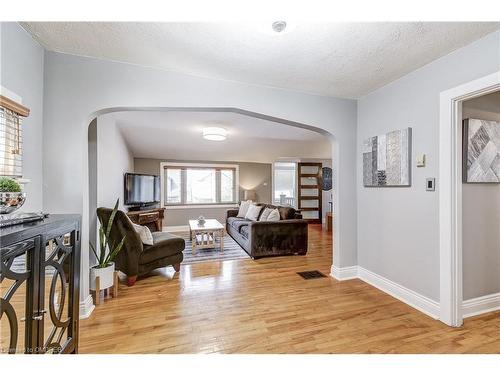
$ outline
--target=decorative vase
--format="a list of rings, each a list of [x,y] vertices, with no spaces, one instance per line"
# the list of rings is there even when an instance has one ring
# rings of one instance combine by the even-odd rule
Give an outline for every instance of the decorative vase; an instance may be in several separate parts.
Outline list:
[[[114,279],[113,277],[115,269],[115,265],[111,261],[107,267],[103,268],[92,267],[90,270],[90,290],[95,291],[96,289],[96,278],[99,277],[100,279],[100,283],[99,287],[101,291],[102,290],[111,287],[114,283]]]
[[[0,192],[0,214],[9,214],[15,211],[21,207],[24,203],[26,199],[26,192]]]
[[[203,226],[205,222],[205,219],[201,214],[198,219],[198,224],[201,226]]]

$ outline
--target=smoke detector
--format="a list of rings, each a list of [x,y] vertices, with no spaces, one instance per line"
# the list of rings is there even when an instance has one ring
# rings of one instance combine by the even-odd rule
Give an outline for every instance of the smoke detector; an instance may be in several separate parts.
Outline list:
[[[281,33],[285,30],[287,25],[286,21],[276,21],[272,23],[272,30],[277,33]]]

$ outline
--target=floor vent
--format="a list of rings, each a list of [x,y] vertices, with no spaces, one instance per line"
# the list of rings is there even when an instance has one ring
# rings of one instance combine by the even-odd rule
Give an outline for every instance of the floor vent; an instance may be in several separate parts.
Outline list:
[[[316,270],[311,271],[297,272],[298,275],[307,280],[312,279],[323,278],[327,276]]]

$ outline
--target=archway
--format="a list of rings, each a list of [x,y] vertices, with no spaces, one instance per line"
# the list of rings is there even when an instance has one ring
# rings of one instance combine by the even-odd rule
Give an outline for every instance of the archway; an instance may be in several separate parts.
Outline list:
[[[333,171],[332,184],[333,205],[335,208],[335,215],[333,215],[333,247],[332,251],[336,264],[340,256],[340,237],[338,217],[339,204],[338,203],[338,193],[339,189],[338,172],[339,147],[335,136],[329,132],[323,129],[303,123],[237,108],[229,107],[114,107],[100,110],[93,113],[89,116],[89,121],[87,124],[87,145],[86,150],[89,151],[90,144],[88,136],[93,125],[95,128],[95,119],[101,115],[119,112],[155,111],[158,112],[166,111],[187,112],[229,112],[264,120],[293,127],[309,130],[327,137],[331,144],[331,155]],[[91,176],[91,160],[89,160],[90,152],[87,156],[86,180],[87,184],[86,191],[84,195],[83,229],[89,235],[91,228],[96,223],[92,219],[91,211],[96,209],[88,202],[92,202],[92,196],[89,183]],[[82,273],[84,280],[88,279],[89,259],[88,252],[83,251],[85,259],[82,263],[87,263],[82,269]],[[88,298],[84,298],[81,300],[88,300]],[[86,287],[82,285],[85,291]]]

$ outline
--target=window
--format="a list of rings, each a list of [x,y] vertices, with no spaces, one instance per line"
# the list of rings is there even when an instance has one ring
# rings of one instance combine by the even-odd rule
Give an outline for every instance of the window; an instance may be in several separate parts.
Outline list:
[[[238,200],[237,183],[238,173],[238,165],[232,165],[187,164],[179,163],[162,163],[163,171],[163,178],[162,187],[163,201],[166,206],[210,205],[227,204],[236,204]]]
[[[21,124],[22,120],[19,114],[7,108],[0,107],[0,176],[22,177],[22,133]]]
[[[296,202],[295,198],[296,192],[296,163],[292,162],[274,162],[274,192],[273,190],[274,197],[274,203],[278,205],[289,206],[296,207]]]
[[[170,169],[165,169],[166,173],[167,193],[165,201],[168,204],[181,204],[181,169],[172,168]]]
[[[221,186],[220,193],[220,202],[235,202],[235,174],[235,170],[229,169],[220,169],[220,177],[221,181],[220,186]]]
[[[216,169],[200,168],[198,169],[186,168],[186,198],[185,202],[188,204],[213,204],[217,203],[216,188]]]

